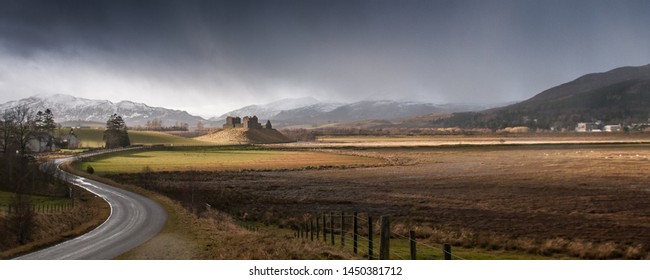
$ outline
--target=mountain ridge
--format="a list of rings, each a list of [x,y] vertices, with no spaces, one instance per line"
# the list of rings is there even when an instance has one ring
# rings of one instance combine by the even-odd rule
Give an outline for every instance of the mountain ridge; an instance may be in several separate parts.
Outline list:
[[[55,94],[53,95],[37,95],[22,99],[8,102],[0,105],[0,111],[19,106],[26,106],[35,111],[49,109],[53,111],[55,119],[58,123],[80,121],[105,123],[110,115],[117,113],[122,116],[128,126],[145,126],[147,121],[155,119],[162,119],[164,125],[173,125],[176,123],[187,123],[191,126],[195,126],[198,121],[207,122],[203,118],[191,115],[186,111],[149,106],[143,103],[138,103],[126,100],[115,103],[107,100],[99,100],[82,98],[64,94]]]
[[[525,126],[537,129],[560,130],[572,130],[578,122],[589,122],[599,120],[607,123],[624,124],[647,122],[650,115],[650,64],[642,66],[628,66],[616,68],[606,72],[586,74],[566,83],[545,90],[524,101],[507,106],[477,112],[455,113],[448,118],[432,121],[439,126],[452,127],[483,127],[493,129],[502,129],[506,127]]]
[[[106,122],[109,116],[116,113],[122,116],[129,127],[146,126],[147,121],[157,119],[162,120],[164,127],[182,123],[187,123],[191,129],[195,128],[200,121],[205,127],[220,128],[225,121],[226,116],[239,116],[256,115],[260,121],[270,120],[275,127],[282,127],[299,126],[308,127],[330,123],[342,123],[365,120],[385,120],[389,121],[431,114],[445,114],[454,112],[484,109],[484,105],[460,104],[444,104],[438,105],[430,103],[406,101],[382,100],[368,100],[349,103],[322,102],[312,97],[290,99],[283,99],[260,105],[249,105],[229,112],[221,116],[208,119],[192,115],[185,111],[152,106],[127,100],[123,100],[115,103],[108,100],[99,100],[82,98],[64,94],[37,95],[22,99],[0,104],[0,111],[22,105],[28,106],[35,111],[49,109],[53,111],[55,119],[58,123],[72,124],[77,123],[94,123],[99,126]]]

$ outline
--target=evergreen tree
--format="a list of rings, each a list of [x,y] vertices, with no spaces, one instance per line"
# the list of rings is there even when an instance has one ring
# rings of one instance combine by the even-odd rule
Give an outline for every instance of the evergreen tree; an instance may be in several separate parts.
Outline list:
[[[51,110],[50,109],[46,109],[44,113],[43,120],[44,127],[43,128],[48,131],[52,131],[56,128],[56,124],[54,120],[54,116]]]
[[[106,124],[106,130],[104,133],[103,138],[106,144],[106,148],[112,148],[125,147],[130,145],[130,140],[128,134],[126,125],[122,117],[116,114],[112,114]]]
[[[43,111],[38,111],[35,118],[34,123],[35,128],[37,131],[48,132],[52,133],[53,131],[56,127],[56,125],[52,111],[50,109],[46,109],[43,113]]]

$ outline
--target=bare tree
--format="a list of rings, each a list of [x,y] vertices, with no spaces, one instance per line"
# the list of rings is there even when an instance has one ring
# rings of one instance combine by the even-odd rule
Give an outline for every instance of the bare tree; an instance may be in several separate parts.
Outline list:
[[[9,152],[9,146],[11,145],[13,134],[15,127],[14,121],[11,114],[10,110],[5,110],[0,118],[0,145],[4,154]]]
[[[27,145],[32,136],[34,130],[35,118],[33,111],[25,105],[15,107],[10,110],[10,116],[9,118],[14,120],[14,135],[13,139],[18,145],[21,154],[25,154],[27,147]]]
[[[30,198],[20,192],[17,192],[9,205],[13,208],[12,214],[8,218],[10,227],[16,238],[20,244],[25,244],[30,241],[31,241],[35,224],[35,213],[33,208],[33,204]]]

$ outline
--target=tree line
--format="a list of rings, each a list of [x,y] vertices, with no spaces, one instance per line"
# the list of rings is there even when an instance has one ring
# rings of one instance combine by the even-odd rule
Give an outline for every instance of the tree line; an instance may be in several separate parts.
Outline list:
[[[138,125],[134,127],[130,128],[134,130],[157,131],[189,131],[189,123],[180,122],[182,123],[177,122],[171,126],[165,126],[162,120],[157,118],[152,120],[148,120],[145,126]]]
[[[0,115],[0,147],[2,151],[0,155],[0,191],[14,193],[7,206],[11,211],[5,215],[0,215],[0,252],[17,244],[25,244],[32,241],[37,222],[31,195],[36,195],[60,197],[67,197],[71,195],[69,187],[63,179],[54,176],[56,166],[54,164],[37,162],[34,157],[25,155],[29,152],[29,141],[48,136],[52,139],[56,125],[52,111],[48,109],[34,113],[31,109],[25,106],[18,106],[4,111]],[[107,148],[123,147],[131,144],[124,121],[121,116],[114,114],[109,117],[104,134]]]
[[[23,105],[8,109],[1,113],[0,118],[0,148],[3,154],[14,153],[23,155],[29,152],[29,142],[34,139],[40,141],[45,141],[49,140],[56,144],[61,144],[59,140],[54,138],[54,131],[57,127],[53,113],[49,108],[35,113],[28,107]],[[107,148],[125,147],[130,145],[130,141],[127,130],[127,127],[122,117],[116,114],[112,114],[108,119],[103,137]]]
[[[44,137],[47,135],[52,135],[56,125],[52,111],[48,109],[34,113],[31,109],[26,106],[18,106],[4,111],[0,118],[0,147],[5,154],[14,151],[24,155],[27,152],[28,144],[31,139]]]

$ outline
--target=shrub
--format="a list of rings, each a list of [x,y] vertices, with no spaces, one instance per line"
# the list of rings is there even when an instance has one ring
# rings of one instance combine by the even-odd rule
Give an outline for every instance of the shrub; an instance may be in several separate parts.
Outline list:
[[[86,172],[90,174],[93,174],[94,172],[94,168],[90,165],[88,165],[86,169]]]

